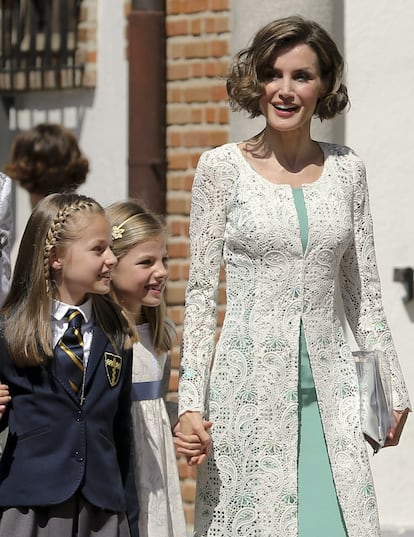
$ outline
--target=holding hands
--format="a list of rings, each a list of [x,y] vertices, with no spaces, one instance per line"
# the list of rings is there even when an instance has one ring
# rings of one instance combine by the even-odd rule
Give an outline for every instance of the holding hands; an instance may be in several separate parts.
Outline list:
[[[212,425],[212,422],[203,419],[199,412],[193,412],[187,411],[180,418],[179,424],[174,429],[174,442],[177,452],[186,456],[187,462],[190,466],[195,465],[199,465],[205,462],[211,443],[211,437],[208,430]]]

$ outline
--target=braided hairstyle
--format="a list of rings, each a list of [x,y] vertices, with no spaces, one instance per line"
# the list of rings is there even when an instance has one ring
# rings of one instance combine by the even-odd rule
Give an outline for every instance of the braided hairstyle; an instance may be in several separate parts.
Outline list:
[[[82,230],[76,215],[88,216],[99,215],[105,216],[105,212],[101,205],[92,198],[74,193],[52,194],[41,200],[32,213],[24,231],[15,266],[10,291],[1,310],[4,327],[4,335],[14,360],[18,366],[31,366],[40,364],[53,355],[51,325],[51,312],[52,300],[57,294],[50,262],[51,255],[55,248],[77,240]],[[136,336],[133,325],[120,307],[104,296],[91,295],[93,300],[93,308],[95,319],[116,347],[130,345]]]
[[[59,209],[51,222],[47,231],[44,243],[43,260],[43,266],[47,293],[50,293],[54,283],[50,267],[50,258],[52,250],[57,246],[61,246],[76,239],[77,233],[72,224],[74,216],[78,214],[85,214],[86,211],[92,214],[98,214],[104,216],[103,208],[94,200],[85,196],[67,196],[74,199],[67,205]]]

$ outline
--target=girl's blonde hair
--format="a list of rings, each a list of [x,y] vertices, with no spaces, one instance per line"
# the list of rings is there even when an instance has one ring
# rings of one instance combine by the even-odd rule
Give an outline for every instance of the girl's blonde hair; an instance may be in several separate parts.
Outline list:
[[[51,194],[40,201],[33,211],[26,226],[21,242],[14,270],[10,291],[0,312],[2,314],[4,334],[14,361],[21,367],[38,365],[45,362],[46,358],[53,357],[51,325],[51,308],[53,298],[57,296],[53,275],[50,265],[50,257],[56,247],[64,247],[77,239],[82,231],[82,224],[79,228],[79,219],[74,220],[75,216],[85,216],[101,215],[105,217],[105,212],[101,205],[91,198],[73,193],[66,194]],[[136,338],[132,322],[119,305],[115,303],[105,296],[92,294],[94,318],[96,322],[105,333],[116,348],[129,347]]]
[[[113,252],[119,261],[130,249],[140,243],[162,236],[166,238],[167,234],[165,226],[159,218],[134,201],[128,201],[115,203],[108,207],[106,211],[112,225],[112,236],[113,240],[112,247]],[[166,315],[166,307],[164,299],[162,299],[160,305],[155,307],[150,307],[142,306],[142,311],[144,319],[149,323],[153,339],[153,345],[156,352],[165,352],[171,349],[175,333],[175,329],[173,323]],[[116,297],[116,289],[113,285],[113,290]]]

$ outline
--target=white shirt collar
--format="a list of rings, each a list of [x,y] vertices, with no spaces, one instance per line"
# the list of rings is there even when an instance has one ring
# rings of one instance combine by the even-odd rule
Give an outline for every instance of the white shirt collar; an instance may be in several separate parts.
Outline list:
[[[52,315],[57,321],[61,321],[65,316],[67,312],[70,308],[79,310],[83,316],[86,323],[89,321],[92,315],[92,298],[88,298],[88,300],[82,304],[76,306],[67,304],[63,302],[53,299],[52,304]]]

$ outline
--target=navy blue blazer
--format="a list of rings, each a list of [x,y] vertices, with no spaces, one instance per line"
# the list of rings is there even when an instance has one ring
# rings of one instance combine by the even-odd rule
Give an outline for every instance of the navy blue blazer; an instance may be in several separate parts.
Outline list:
[[[0,336],[0,379],[8,385],[12,399],[6,414],[0,422],[1,427],[9,426],[9,434],[0,465],[0,506],[43,506],[61,503],[78,491],[95,506],[117,512],[125,512],[125,484],[130,462],[130,440],[131,430],[130,407],[132,351],[115,352],[107,337],[99,328],[95,327],[86,373],[85,388],[85,400],[82,406],[65,378],[60,378],[53,359],[43,366],[19,369],[13,364],[5,340]]]

